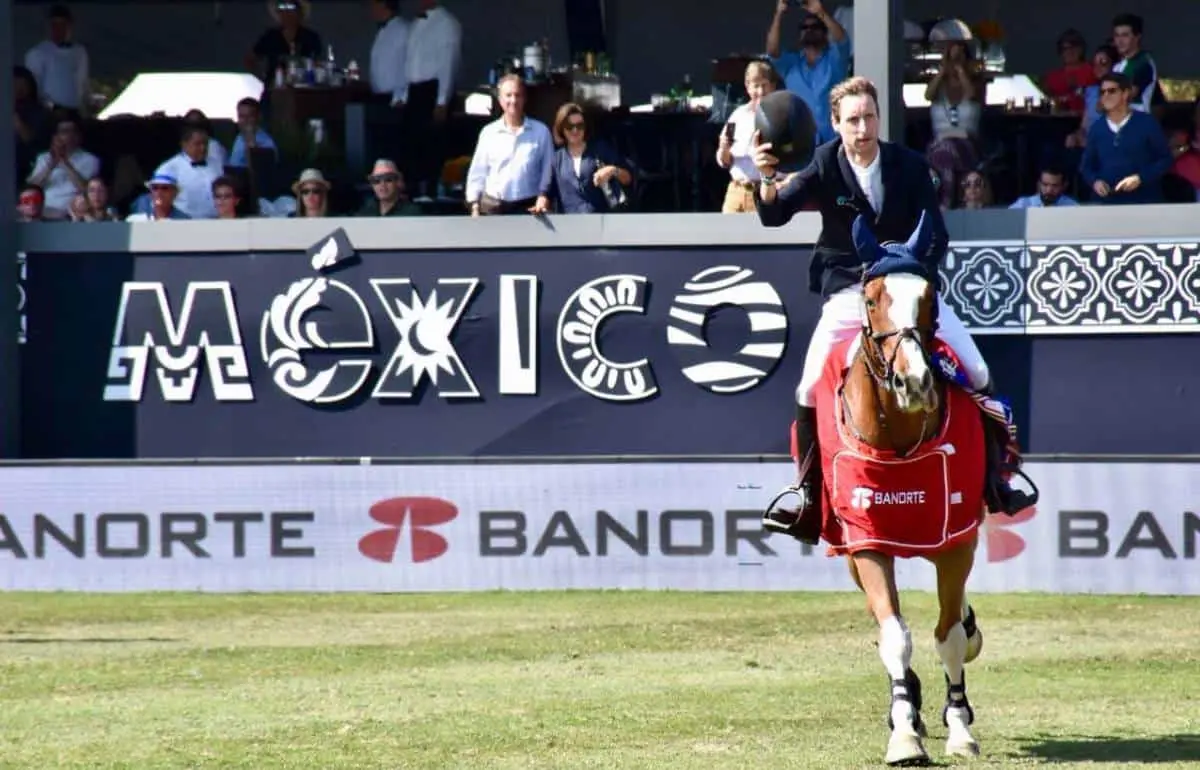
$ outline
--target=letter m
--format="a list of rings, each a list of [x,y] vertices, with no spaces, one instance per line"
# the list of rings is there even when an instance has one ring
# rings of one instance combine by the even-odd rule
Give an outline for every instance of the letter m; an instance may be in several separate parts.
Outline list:
[[[214,397],[218,401],[252,401],[254,397],[230,282],[213,281],[188,283],[178,317],[173,313],[164,285],[159,282],[127,282],[123,285],[114,331],[103,397],[105,401],[141,402],[151,353],[154,357],[155,373],[164,402],[190,402],[194,399],[203,354]]]

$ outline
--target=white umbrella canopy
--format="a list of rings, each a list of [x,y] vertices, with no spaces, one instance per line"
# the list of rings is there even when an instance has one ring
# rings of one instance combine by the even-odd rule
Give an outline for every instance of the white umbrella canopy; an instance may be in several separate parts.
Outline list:
[[[245,97],[260,99],[264,85],[256,76],[246,73],[212,72],[156,72],[140,74],[97,115],[100,120],[129,115],[144,117],[159,113],[169,116],[182,116],[192,109],[199,109],[209,118],[215,120],[225,119],[236,120],[236,104]]]

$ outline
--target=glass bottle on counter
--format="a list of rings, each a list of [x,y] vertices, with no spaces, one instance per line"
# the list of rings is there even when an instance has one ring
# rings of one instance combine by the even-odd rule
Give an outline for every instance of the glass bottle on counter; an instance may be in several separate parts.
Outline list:
[[[680,111],[689,111],[691,108],[691,100],[694,94],[690,73],[685,73],[678,93]]]

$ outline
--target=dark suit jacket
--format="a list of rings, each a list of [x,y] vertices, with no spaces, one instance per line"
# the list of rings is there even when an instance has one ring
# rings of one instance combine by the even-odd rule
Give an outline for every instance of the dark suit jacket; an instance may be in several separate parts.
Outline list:
[[[813,252],[809,269],[809,290],[827,297],[860,281],[864,264],[853,246],[852,225],[858,215],[863,214],[871,224],[877,240],[906,242],[916,227],[923,211],[932,219],[934,236],[930,249],[923,258],[934,274],[947,250],[948,237],[928,165],[923,156],[901,145],[880,141],[880,159],[884,201],[881,213],[872,209],[851,168],[839,138],[816,148],[811,164],[783,184],[772,204],[764,203],[755,190],[756,207],[761,222],[770,228],[785,225],[809,201],[817,201],[822,217],[822,230]]]
[[[610,207],[604,191],[592,184],[592,176],[601,166],[614,165],[629,170],[629,164],[621,160],[610,146],[601,141],[588,141],[581,159],[580,175],[576,176],[572,159],[566,147],[560,147],[555,151],[552,162],[552,175],[550,197],[559,213],[567,214],[588,213],[603,213],[609,211]]]

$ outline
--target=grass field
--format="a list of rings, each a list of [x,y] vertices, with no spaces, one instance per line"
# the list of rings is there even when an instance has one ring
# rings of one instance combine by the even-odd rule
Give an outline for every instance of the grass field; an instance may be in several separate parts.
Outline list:
[[[843,768],[881,766],[887,686],[860,597],[852,594],[547,593],[543,594],[275,596],[12,594],[2,596],[0,767],[50,768],[591,768]],[[984,755],[972,766],[1200,767],[1200,603],[1192,598],[974,596],[986,642],[983,656],[967,670]],[[931,753],[941,761],[941,676],[931,645],[934,599],[921,593],[903,596],[917,643],[916,667],[925,682]]]

